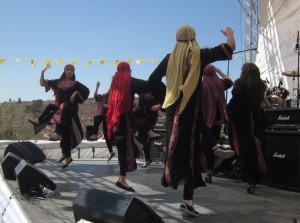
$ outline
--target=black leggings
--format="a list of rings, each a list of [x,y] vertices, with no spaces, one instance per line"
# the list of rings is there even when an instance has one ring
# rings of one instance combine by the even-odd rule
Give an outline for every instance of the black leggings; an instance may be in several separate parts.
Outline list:
[[[184,184],[184,188],[183,199],[186,200],[192,200],[193,198],[193,194],[194,190],[192,185],[186,184]]]
[[[48,104],[42,113],[38,118],[40,126],[42,124],[48,123],[56,112],[57,112],[58,108],[58,106],[54,104]]]

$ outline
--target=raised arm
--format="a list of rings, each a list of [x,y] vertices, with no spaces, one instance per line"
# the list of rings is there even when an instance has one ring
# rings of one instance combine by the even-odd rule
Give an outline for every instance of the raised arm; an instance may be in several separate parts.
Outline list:
[[[100,82],[99,80],[96,84],[96,88],[94,94],[94,99],[96,100],[98,92],[98,90],[100,86]]]
[[[46,81],[44,77],[44,74],[47,69],[51,68],[51,66],[52,65],[48,64],[42,69],[40,79],[40,86],[44,87],[46,83]]]
[[[232,28],[228,27],[224,30],[221,30],[221,31],[227,38],[227,43],[230,47],[232,50],[233,52],[236,48],[236,45],[234,36],[234,32],[233,32]]]

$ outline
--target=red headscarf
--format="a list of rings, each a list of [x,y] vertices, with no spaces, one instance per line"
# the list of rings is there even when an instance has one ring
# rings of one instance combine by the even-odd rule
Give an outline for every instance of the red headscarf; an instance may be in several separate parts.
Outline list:
[[[203,73],[202,92],[202,107],[203,117],[209,128],[210,128],[214,125],[220,125],[224,122],[227,117],[225,112],[226,106],[226,102],[224,92],[224,84],[222,80],[217,76],[215,66],[211,64],[208,64],[204,69]],[[220,112],[220,116],[218,120],[216,120],[216,116],[218,109]]]
[[[117,67],[117,71],[114,76],[111,85],[110,89],[110,93],[109,104],[106,119],[108,131],[108,137],[110,138],[112,133],[114,129],[119,129],[120,120],[120,116],[130,110],[132,106],[131,95],[131,72],[130,65],[126,62],[120,62]]]
[[[74,65],[70,64],[68,64],[64,67],[64,71],[67,69],[73,69],[74,72],[75,70],[75,69]]]

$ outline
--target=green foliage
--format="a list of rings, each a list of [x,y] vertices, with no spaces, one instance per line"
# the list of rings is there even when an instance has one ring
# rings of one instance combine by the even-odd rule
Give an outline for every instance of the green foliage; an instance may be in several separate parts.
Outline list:
[[[42,109],[43,104],[43,100],[39,99],[40,100],[33,100],[31,105],[26,105],[26,112],[30,112],[35,113],[40,112]]]
[[[0,139],[3,139],[12,140],[16,139],[16,135],[14,131],[15,130],[9,129],[7,129],[3,131],[0,135]]]
[[[22,103],[14,102],[8,102],[0,103],[0,140],[32,140],[47,139],[54,131],[56,125],[50,125],[43,129],[39,134],[35,135],[33,130],[33,126],[28,122],[28,118],[34,118],[38,117],[45,108],[48,103],[52,103],[49,101],[36,100],[32,101],[22,101]],[[95,108],[95,104],[94,99],[91,98],[80,105],[79,112],[80,119],[84,132],[85,130],[85,126],[89,125],[93,119],[93,109]]]

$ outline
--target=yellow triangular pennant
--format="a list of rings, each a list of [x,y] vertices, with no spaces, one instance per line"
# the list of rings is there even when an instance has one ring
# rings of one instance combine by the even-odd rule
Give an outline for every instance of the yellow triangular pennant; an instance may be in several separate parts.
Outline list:
[[[75,60],[72,60],[71,64],[74,64],[78,62],[80,60],[73,59]]]
[[[120,60],[114,60],[114,66],[115,68]]]
[[[23,60],[23,58],[17,58],[16,61],[18,62]]]
[[[135,63],[139,64],[143,62],[143,59],[140,59],[135,61],[137,62]]]
[[[88,60],[87,64],[88,66],[92,64],[94,61],[95,60]]]
[[[101,65],[105,63],[107,61],[103,59],[99,61],[100,66]]]
[[[126,61],[129,65],[132,61],[132,59],[129,59]]]
[[[45,66],[49,65],[52,61],[51,59],[46,59],[45,62]]]
[[[57,61],[56,64],[60,64],[66,61],[63,59],[61,59]]]
[[[233,58],[237,59],[241,57],[241,54],[238,54]]]
[[[0,58],[0,64],[4,64],[2,63],[7,59],[3,58]]]
[[[31,59],[31,64],[33,69],[35,67],[38,60],[36,59]]]
[[[150,63],[154,63],[158,60],[155,58],[153,59],[151,59]]]

